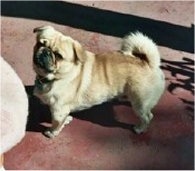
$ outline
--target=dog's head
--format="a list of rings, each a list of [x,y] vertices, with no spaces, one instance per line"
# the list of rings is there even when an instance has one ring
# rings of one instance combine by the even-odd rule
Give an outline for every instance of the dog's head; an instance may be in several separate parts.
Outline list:
[[[35,28],[33,32],[37,34],[37,38],[36,43],[34,47],[34,53],[33,58],[34,68],[38,75],[45,77],[48,77],[49,80],[51,76],[51,79],[55,78],[56,75],[64,74],[71,71],[71,68],[76,65],[83,63],[85,60],[86,53],[85,52],[81,45],[70,37],[64,35],[50,26],[45,26],[43,27]]]

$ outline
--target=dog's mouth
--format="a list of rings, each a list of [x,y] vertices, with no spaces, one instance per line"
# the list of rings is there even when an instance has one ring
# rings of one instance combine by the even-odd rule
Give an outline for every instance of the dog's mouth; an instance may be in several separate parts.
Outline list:
[[[47,72],[51,73],[52,71],[53,73],[56,68],[56,59],[54,54],[50,48],[42,46],[40,46],[36,51],[35,49],[33,60],[34,64]]]

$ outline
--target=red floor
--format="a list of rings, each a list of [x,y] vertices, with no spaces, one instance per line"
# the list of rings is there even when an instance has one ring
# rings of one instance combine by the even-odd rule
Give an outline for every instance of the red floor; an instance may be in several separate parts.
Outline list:
[[[5,168],[9,170],[33,170],[37,169],[42,170],[52,169],[56,170],[75,169],[125,169],[194,169],[194,99],[193,95],[194,91],[194,57],[193,53],[194,5],[194,1],[146,2],[77,2],[73,4],[58,1],[54,2],[29,2],[27,1],[15,2],[3,1],[1,11],[2,15],[1,26],[1,54],[13,67],[23,81],[29,96],[29,121],[26,134],[22,142],[5,154]],[[41,133],[50,122],[50,118],[48,108],[40,104],[38,100],[32,96],[32,92],[35,75],[32,68],[32,50],[36,39],[32,29],[42,25],[51,25],[68,35],[80,41],[85,48],[94,52],[100,52],[119,49],[122,36],[130,31],[138,30],[143,32],[155,40],[159,46],[162,57],[162,68],[166,76],[167,89],[159,103],[154,110],[155,116],[147,133],[140,135],[135,135],[131,130],[131,125],[138,121],[129,105],[115,102],[107,103],[79,113],[72,114],[74,118],[73,122],[64,128],[61,134],[54,139],[48,139]]]

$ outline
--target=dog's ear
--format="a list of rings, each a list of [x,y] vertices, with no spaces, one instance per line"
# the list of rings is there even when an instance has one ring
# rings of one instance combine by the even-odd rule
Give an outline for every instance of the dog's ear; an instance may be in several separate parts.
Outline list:
[[[37,28],[36,28],[32,31],[35,33],[37,33],[37,41],[45,45],[46,46],[50,45],[49,44],[49,40],[46,38],[50,37],[50,35],[54,34],[55,30],[52,26],[42,26]]]
[[[86,58],[86,52],[79,42],[75,41],[74,40],[73,46],[74,56],[75,62],[79,62],[78,61],[82,63],[85,62]]]
[[[35,28],[34,27],[33,33],[39,33],[47,30],[54,31],[54,28],[51,26],[43,26]]]

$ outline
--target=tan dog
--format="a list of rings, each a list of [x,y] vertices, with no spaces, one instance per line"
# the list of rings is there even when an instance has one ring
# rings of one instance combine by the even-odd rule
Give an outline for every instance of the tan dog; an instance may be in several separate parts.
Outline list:
[[[52,127],[44,133],[49,137],[54,137],[58,135],[64,126],[70,122],[72,118],[69,114],[74,111],[82,110],[109,100],[116,97],[126,96],[131,103],[133,108],[140,118],[142,120],[140,124],[134,127],[135,132],[138,133],[145,131],[153,116],[151,109],[156,105],[164,90],[164,76],[160,68],[160,56],[157,47],[153,41],[139,32],[126,36],[123,40],[120,52],[118,51],[100,54],[95,54],[84,49],[79,42],[57,31],[52,26],[44,26],[34,30],[37,34],[37,42],[34,48],[34,69],[37,74],[35,85],[34,94],[42,100],[45,104],[49,105],[52,115]]]

